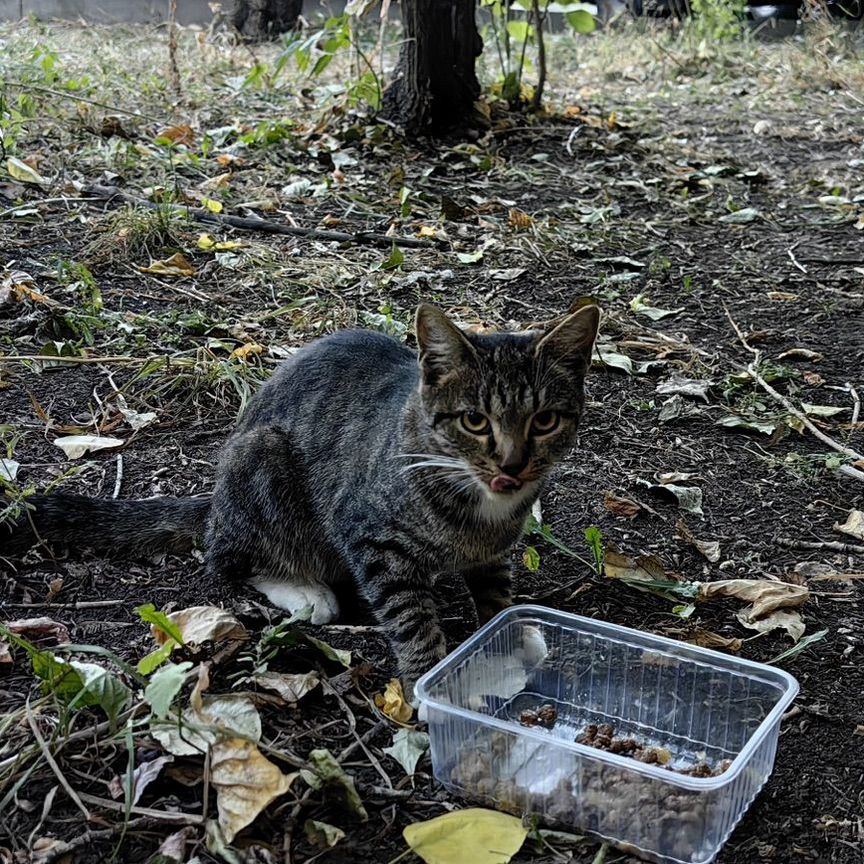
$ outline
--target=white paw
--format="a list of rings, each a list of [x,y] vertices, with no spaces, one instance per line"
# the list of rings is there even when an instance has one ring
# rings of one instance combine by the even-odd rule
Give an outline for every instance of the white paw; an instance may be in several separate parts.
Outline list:
[[[521,657],[527,667],[535,667],[545,659],[549,652],[544,638],[539,628],[532,625],[525,625],[522,629],[522,638]]]
[[[339,611],[338,602],[335,595],[329,587],[321,583],[307,584],[297,584],[288,582],[259,579],[251,583],[254,588],[266,596],[270,603],[293,614],[311,605],[313,610],[310,622],[317,625],[330,623],[338,617]]]

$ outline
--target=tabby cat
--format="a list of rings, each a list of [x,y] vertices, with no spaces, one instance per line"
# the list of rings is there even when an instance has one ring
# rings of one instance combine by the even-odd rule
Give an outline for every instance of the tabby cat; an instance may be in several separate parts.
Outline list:
[[[415,319],[419,354],[380,333],[355,330],[324,337],[287,360],[256,395],[222,453],[211,497],[117,501],[62,494],[31,497],[32,510],[9,529],[0,526],[0,555],[24,551],[38,538],[113,552],[187,551],[203,539],[206,558],[205,580],[246,580],[278,607],[292,611],[312,605],[312,623],[329,623],[340,613],[332,586],[349,580],[370,605],[390,641],[407,687],[446,652],[433,592],[436,573],[459,572],[468,586],[482,623],[511,603],[510,551],[551,468],[572,449],[584,404],[583,385],[600,317],[596,306],[587,306],[541,329],[519,333],[465,333],[434,306],[420,305]]]

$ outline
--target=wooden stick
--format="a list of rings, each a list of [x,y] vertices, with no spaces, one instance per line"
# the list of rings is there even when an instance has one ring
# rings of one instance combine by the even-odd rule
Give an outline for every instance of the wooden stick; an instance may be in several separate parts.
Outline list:
[[[724,310],[729,321],[745,349],[754,355],[754,359],[748,366],[746,371],[773,399],[781,404],[791,415],[795,417],[817,438],[832,449],[855,461],[864,461],[864,456],[852,449],[841,444],[817,428],[804,413],[799,410],[785,397],[764,380],[758,371],[758,365],[761,359],[761,352],[751,346],[724,304]],[[849,466],[839,466],[843,474],[857,479],[864,480],[864,473]]]
[[[445,249],[450,247],[443,241],[432,241],[420,239],[389,236],[373,232],[357,232],[353,233],[292,226],[256,218],[248,218],[214,213],[202,208],[194,208],[183,205],[154,203],[125,193],[117,187],[90,185],[81,190],[83,195],[99,197],[108,200],[117,198],[135,206],[153,210],[166,208],[189,219],[209,224],[224,225],[240,229],[265,233],[302,237],[307,239],[375,245],[388,247],[392,245],[409,248],[434,248]]]
[[[844,543],[837,541],[805,541],[792,538],[781,537],[777,537],[776,542],[780,545],[789,548],[814,551],[821,550],[833,551],[848,554],[864,554],[864,546],[860,545]]]

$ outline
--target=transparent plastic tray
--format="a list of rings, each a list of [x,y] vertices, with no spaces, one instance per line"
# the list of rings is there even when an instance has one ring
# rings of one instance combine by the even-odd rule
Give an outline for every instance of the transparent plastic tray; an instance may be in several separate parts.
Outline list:
[[[712,861],[772,771],[782,715],[799,690],[797,680],[782,670],[646,633],[537,606],[517,606],[504,611],[419,680],[415,689],[429,726],[434,776],[453,792],[516,815],[535,814],[546,826],[595,835],[649,861],[703,864]],[[651,764],[576,742],[590,723],[613,725],[616,736],[664,750],[668,765]],[[547,703],[553,704],[558,716],[552,728],[521,725],[519,715]],[[718,776],[699,777],[679,772],[700,764],[717,767],[728,765]]]

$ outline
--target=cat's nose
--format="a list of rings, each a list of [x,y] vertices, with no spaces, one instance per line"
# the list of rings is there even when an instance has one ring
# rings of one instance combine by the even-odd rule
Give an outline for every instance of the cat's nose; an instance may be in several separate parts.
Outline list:
[[[514,478],[518,478],[522,471],[527,467],[528,461],[524,453],[512,451],[506,454],[499,466],[499,468],[502,473]]]

